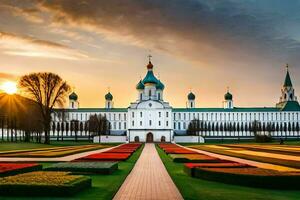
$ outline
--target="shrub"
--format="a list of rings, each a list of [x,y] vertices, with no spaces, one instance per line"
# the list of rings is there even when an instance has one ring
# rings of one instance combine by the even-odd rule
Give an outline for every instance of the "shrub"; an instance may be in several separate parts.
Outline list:
[[[0,178],[0,195],[9,196],[67,196],[72,195],[78,192],[83,189],[91,187],[91,178],[79,175],[70,175],[69,172],[44,172],[40,171],[38,172],[33,172]]]
[[[28,172],[37,171],[42,169],[42,165],[34,163],[0,163],[0,177],[9,176],[18,174]]]
[[[284,189],[289,190],[296,189],[300,189],[299,181],[300,173],[292,172],[281,172],[277,171],[258,168],[195,168],[195,177],[201,178],[206,180],[215,181],[221,182],[229,184],[234,184],[244,186],[263,188],[276,189]]]
[[[60,162],[62,163],[57,163],[50,166],[44,169],[44,170],[49,171],[66,171],[83,173],[96,174],[110,174],[114,172],[114,171],[118,169],[118,163],[116,162]]]

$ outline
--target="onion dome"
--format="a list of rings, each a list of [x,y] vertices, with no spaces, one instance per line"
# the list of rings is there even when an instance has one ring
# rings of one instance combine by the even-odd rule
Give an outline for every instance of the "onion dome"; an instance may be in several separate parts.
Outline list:
[[[107,100],[111,100],[109,101],[113,100],[113,97],[111,93],[109,91],[105,96],[106,101]]]
[[[74,92],[72,92],[69,96],[69,100],[72,100],[77,101],[78,97],[76,93]]]
[[[148,71],[145,77],[142,82],[145,84],[150,83],[154,84],[158,84],[159,80],[155,77],[152,68],[153,70],[153,66],[150,60],[149,63],[147,66]]]
[[[150,60],[147,66],[148,71],[149,70],[152,70],[153,69],[153,65]]]
[[[156,89],[159,90],[164,90],[165,87],[163,83],[159,80],[159,81],[156,86]]]
[[[143,90],[145,87],[141,79],[137,85],[136,84],[136,89],[139,90]]]
[[[188,97],[188,100],[195,100],[195,95],[191,92],[190,92],[187,97]]]
[[[232,100],[233,97],[231,93],[227,92],[224,96],[225,100]]]

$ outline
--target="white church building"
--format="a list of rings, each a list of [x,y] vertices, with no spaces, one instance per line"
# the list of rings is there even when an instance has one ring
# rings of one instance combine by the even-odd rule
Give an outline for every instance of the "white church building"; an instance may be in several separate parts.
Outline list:
[[[296,97],[288,69],[286,75],[281,91],[281,96],[278,103],[273,107],[235,107],[232,94],[228,91],[224,96],[223,107],[215,108],[202,108],[196,107],[196,97],[191,91],[187,96],[186,106],[183,108],[173,108],[164,98],[164,91],[165,87],[161,80],[157,79],[154,73],[154,67],[149,59],[146,76],[136,84],[137,99],[126,108],[114,108],[113,96],[109,91],[105,96],[105,108],[80,108],[77,94],[74,91],[69,97],[69,108],[61,109],[56,109],[52,116],[52,123],[56,126],[64,127],[64,134],[68,135],[67,131],[71,129],[65,127],[70,125],[71,120],[76,120],[80,122],[82,126],[86,126],[91,115],[100,114],[106,117],[110,123],[111,129],[110,134],[122,138],[128,142],[140,141],[141,142],[158,142],[162,141],[171,142],[191,142],[197,140],[194,136],[186,136],[188,127],[191,121],[195,119],[201,121],[202,126],[201,133],[197,133],[199,138],[212,139],[234,139],[253,138],[254,134],[251,130],[251,125],[255,121],[260,123],[260,131],[269,133],[274,137],[279,137],[292,138],[299,137],[300,107]]]

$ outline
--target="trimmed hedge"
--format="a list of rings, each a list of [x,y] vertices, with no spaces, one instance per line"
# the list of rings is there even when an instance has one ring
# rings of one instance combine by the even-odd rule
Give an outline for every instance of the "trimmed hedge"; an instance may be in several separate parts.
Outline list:
[[[42,170],[42,165],[34,163],[0,163],[0,177],[10,176],[23,173],[29,172]]]
[[[174,162],[181,163],[186,163],[190,162],[197,163],[213,163],[224,162],[224,161],[219,159],[202,154],[168,154]]]
[[[50,166],[44,169],[44,170],[49,171],[66,171],[83,173],[92,174],[111,174],[118,169],[118,163],[116,162],[60,162],[62,163],[57,163]]]
[[[7,196],[70,196],[84,189],[91,187],[91,178],[85,176],[75,175],[71,175],[67,172],[30,172],[32,173],[27,173],[8,177],[0,178],[0,195]],[[39,178],[39,182],[36,181],[35,178]],[[41,181],[41,179],[45,179]]]
[[[300,189],[300,183],[299,185],[300,177],[300,173],[295,173],[281,172],[273,170],[269,170],[257,168],[195,168],[195,177],[211,181],[215,181],[224,183],[229,184],[252,187],[272,189],[278,189],[291,190]]]
[[[229,162],[221,163],[186,163],[184,166],[184,172],[188,174],[190,176],[194,177],[195,173],[195,169],[199,167],[206,168],[239,168],[252,167],[250,166],[249,165],[235,162],[233,162],[227,161]]]

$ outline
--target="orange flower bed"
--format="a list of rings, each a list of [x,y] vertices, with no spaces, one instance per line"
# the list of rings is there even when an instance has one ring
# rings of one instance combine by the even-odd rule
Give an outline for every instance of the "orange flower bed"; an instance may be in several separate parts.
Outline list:
[[[237,168],[250,167],[249,165],[240,163],[233,162],[227,161],[229,162],[219,163],[185,163],[184,168],[184,170],[188,175],[193,176],[194,176],[195,172],[195,168],[199,167],[206,168]]]

